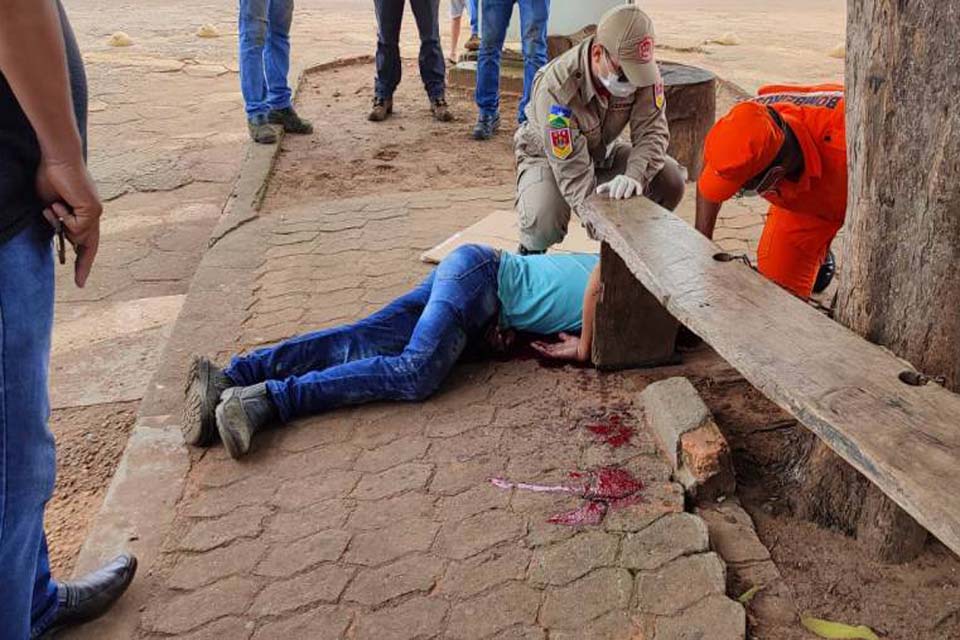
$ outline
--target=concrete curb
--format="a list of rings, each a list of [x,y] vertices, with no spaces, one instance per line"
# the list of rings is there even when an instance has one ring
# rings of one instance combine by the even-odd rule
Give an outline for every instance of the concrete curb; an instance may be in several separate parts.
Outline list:
[[[75,576],[90,571],[119,553],[134,552],[139,558],[138,576],[128,592],[107,617],[65,634],[61,637],[94,640],[125,640],[136,635],[141,613],[154,590],[153,569],[159,555],[164,536],[172,524],[191,464],[191,454],[183,444],[179,422],[183,370],[191,354],[197,351],[227,353],[245,318],[254,272],[261,262],[260,247],[230,236],[232,231],[257,220],[280,147],[280,143],[269,145],[248,143],[239,173],[193,279],[151,382],[147,385],[138,412],[137,419],[100,510],[91,525],[74,567]],[[296,77],[295,98],[309,73],[346,65],[369,63],[373,56],[356,56],[320,64],[298,65],[291,74]]]

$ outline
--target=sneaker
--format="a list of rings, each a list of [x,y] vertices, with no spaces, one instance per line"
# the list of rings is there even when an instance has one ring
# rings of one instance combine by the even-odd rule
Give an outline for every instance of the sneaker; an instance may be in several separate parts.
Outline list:
[[[497,113],[492,115],[480,115],[476,124],[473,130],[473,137],[477,140],[487,140],[493,137],[499,128],[500,124],[500,115]]]
[[[268,115],[268,122],[271,124],[280,125],[285,132],[293,134],[311,134],[314,130],[311,122],[300,117],[292,107],[271,111]]]
[[[232,387],[224,392],[216,409],[216,423],[222,441],[229,455],[234,459],[238,459],[249,451],[252,438],[255,433],[278,418],[278,414],[264,382],[246,387]]]
[[[217,437],[215,411],[221,395],[226,389],[236,385],[225,373],[210,360],[204,357],[195,356],[191,363],[184,392],[184,402],[181,418],[181,428],[185,443],[194,446],[205,447],[213,443]]]
[[[278,139],[277,130],[270,124],[265,116],[260,116],[252,119],[248,120],[248,129],[251,139],[255,142],[261,144],[275,144]]]
[[[455,119],[454,118],[444,97],[442,96],[431,100],[431,112],[435,120],[442,122],[449,122]]]
[[[836,269],[836,261],[834,253],[830,250],[820,267],[815,282],[813,289],[813,293],[818,294],[823,292],[831,283],[835,275]]]
[[[374,97],[373,106],[368,116],[368,120],[375,122],[385,121],[393,112],[393,103],[392,98],[385,99],[378,97]]]
[[[464,45],[464,48],[469,51],[478,51],[480,47],[481,42],[480,37],[476,34],[471,34],[470,38],[469,38]]]

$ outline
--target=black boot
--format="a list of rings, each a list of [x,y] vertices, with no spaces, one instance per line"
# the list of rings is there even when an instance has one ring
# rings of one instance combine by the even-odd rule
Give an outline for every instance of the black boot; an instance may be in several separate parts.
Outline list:
[[[58,584],[58,608],[48,629],[41,637],[42,640],[53,639],[57,633],[69,628],[95,619],[104,614],[124,593],[134,578],[137,567],[137,559],[131,555],[121,555],[97,571],[88,574],[76,581]]]
[[[216,409],[216,421],[221,440],[232,458],[237,459],[248,452],[253,435],[264,426],[277,420],[278,414],[264,382],[247,387],[232,387],[224,392]]]
[[[268,123],[276,125],[280,125],[286,133],[297,134],[311,134],[313,131],[313,126],[311,122],[302,118],[291,106],[286,108],[270,111],[268,115]]]
[[[823,292],[831,283],[835,275],[836,269],[836,261],[834,253],[830,250],[820,267],[818,273],[813,289],[813,293],[818,294]]]
[[[181,427],[185,443],[189,445],[204,447],[212,444],[217,436],[215,412],[222,393],[235,384],[227,375],[210,360],[201,356],[195,356],[192,361],[185,388],[181,422]]]

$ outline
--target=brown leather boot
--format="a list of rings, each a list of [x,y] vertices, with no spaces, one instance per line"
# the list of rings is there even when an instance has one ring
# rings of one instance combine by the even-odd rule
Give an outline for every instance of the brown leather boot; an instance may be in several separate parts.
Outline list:
[[[450,112],[449,107],[444,97],[442,96],[431,100],[431,112],[435,120],[442,122],[449,122],[454,120],[454,115]]]
[[[393,103],[392,99],[386,99],[375,97],[374,99],[373,106],[368,116],[368,120],[375,122],[385,121],[393,112]]]

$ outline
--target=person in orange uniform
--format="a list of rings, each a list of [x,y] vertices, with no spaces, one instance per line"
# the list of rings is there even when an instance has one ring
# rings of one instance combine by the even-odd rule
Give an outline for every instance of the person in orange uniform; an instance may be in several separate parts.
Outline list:
[[[778,85],[762,87],[757,97],[737,105],[713,127],[706,139],[704,152],[705,166],[698,182],[696,228],[706,236],[712,238],[717,217],[724,202],[732,197],[762,196],[771,204],[758,249],[758,268],[763,275],[800,297],[805,298],[826,288],[835,270],[830,244],[844,223],[847,200],[847,173],[843,85],[828,84],[808,87]]]

